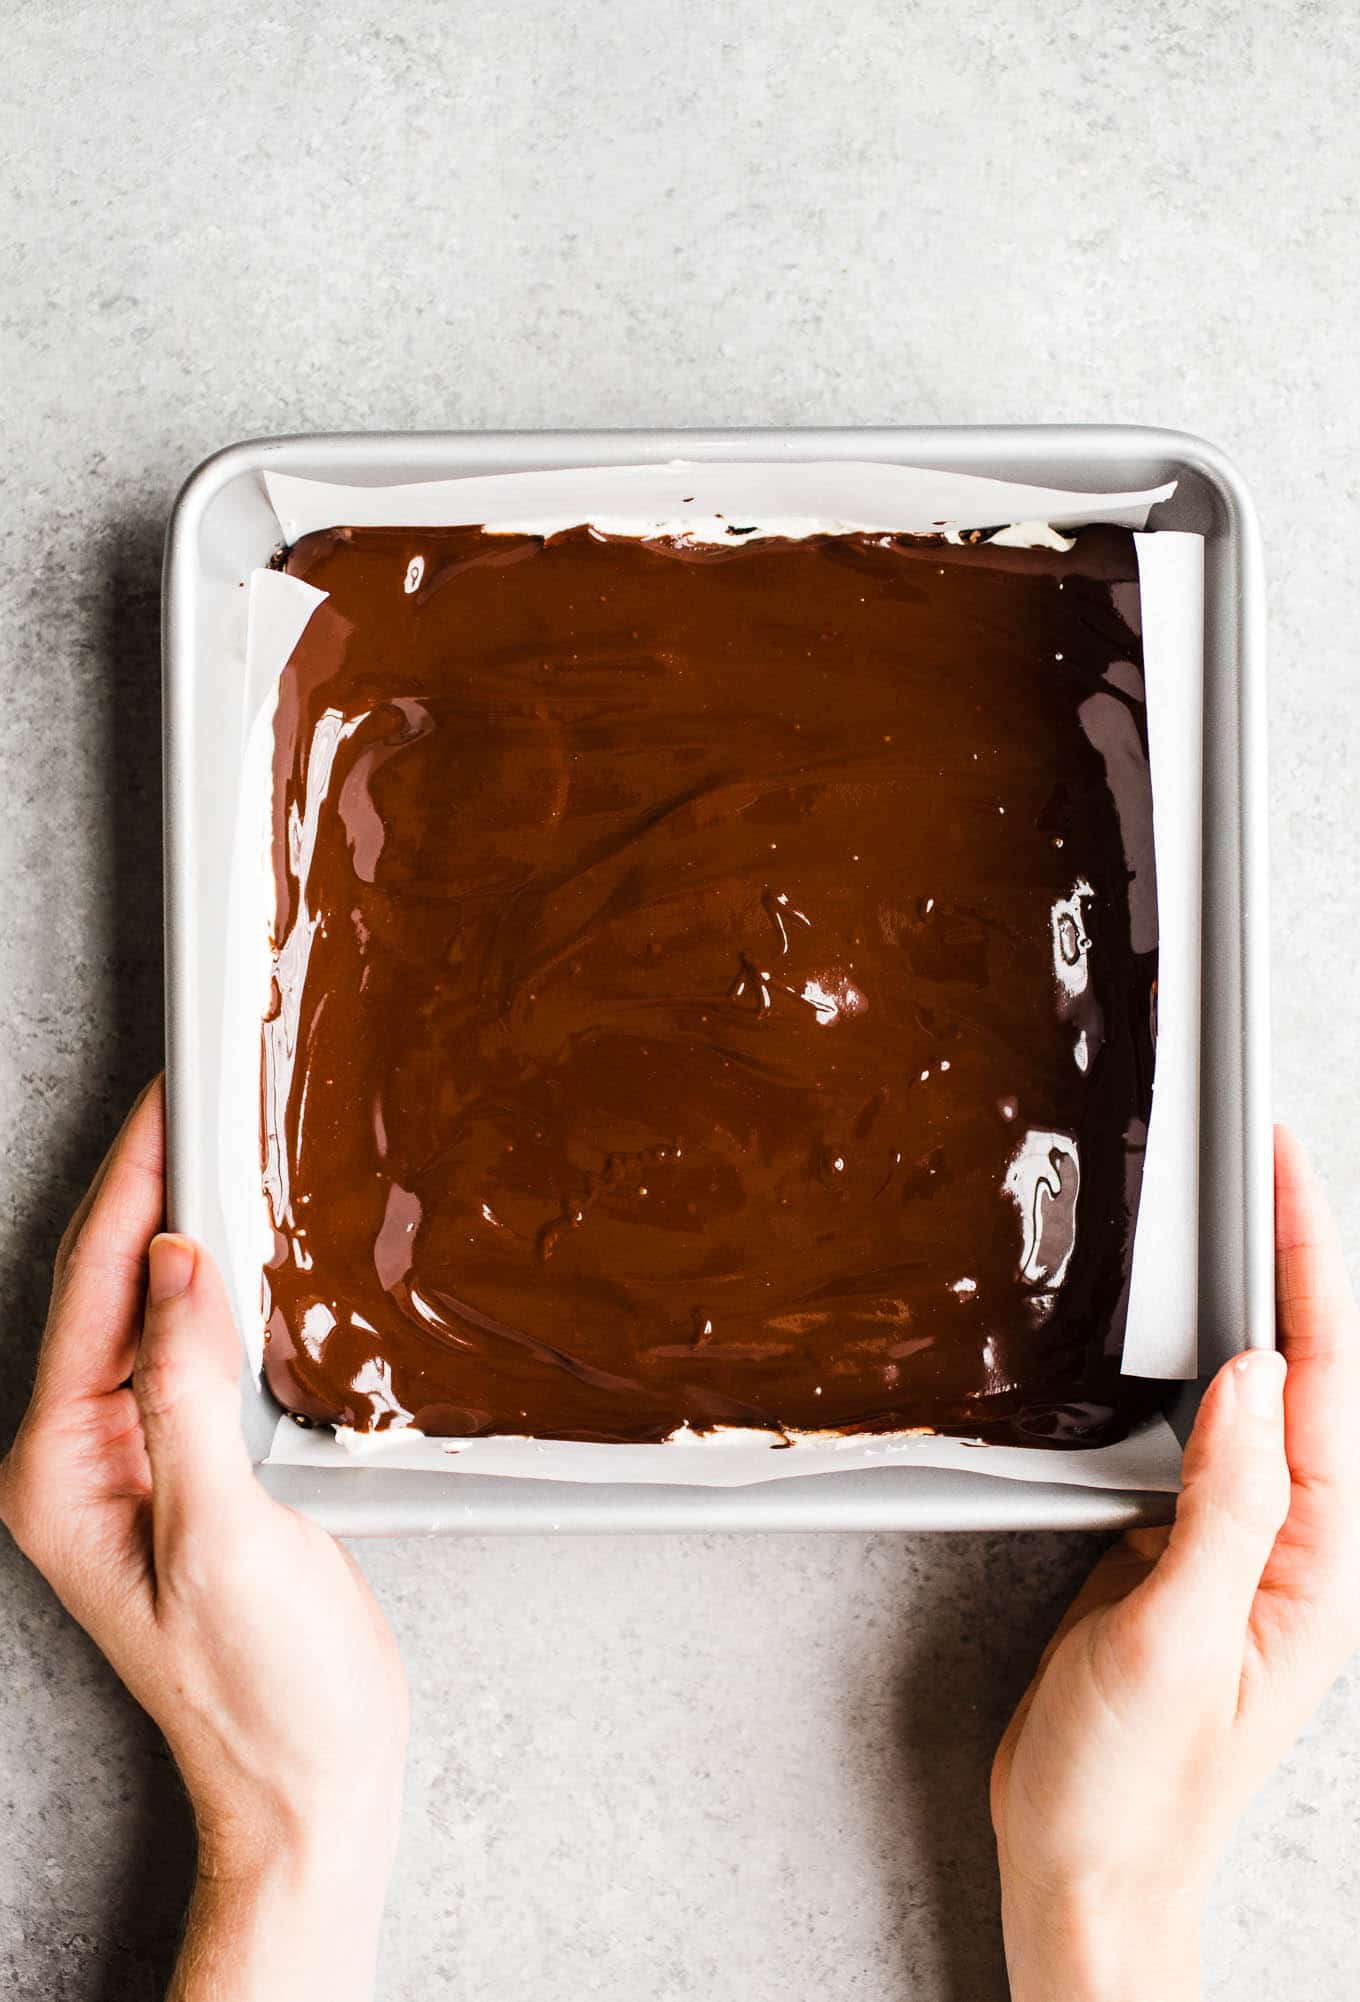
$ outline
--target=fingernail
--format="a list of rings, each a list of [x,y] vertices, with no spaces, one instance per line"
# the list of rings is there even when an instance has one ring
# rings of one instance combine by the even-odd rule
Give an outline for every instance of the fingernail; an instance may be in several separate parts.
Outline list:
[[[189,1241],[175,1234],[160,1234],[153,1239],[149,1248],[148,1305],[160,1305],[185,1292],[191,1283],[195,1266],[195,1250]]]
[[[1285,1358],[1276,1350],[1247,1351],[1238,1357],[1234,1365],[1234,1379],[1243,1408],[1252,1416],[1264,1419],[1273,1418],[1279,1411],[1285,1374]]]

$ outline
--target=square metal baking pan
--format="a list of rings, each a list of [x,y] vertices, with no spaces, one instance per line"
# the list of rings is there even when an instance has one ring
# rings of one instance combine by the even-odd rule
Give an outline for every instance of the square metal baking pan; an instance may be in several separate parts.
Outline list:
[[[215,1165],[227,868],[242,731],[246,582],[279,540],[261,477],[265,468],[325,480],[378,485],[522,470],[671,460],[882,460],[1079,490],[1137,490],[1175,479],[1177,494],[1154,511],[1151,526],[1197,531],[1206,541],[1203,992],[1199,1346],[1205,1371],[1243,1346],[1275,1343],[1268,997],[1263,573],[1257,517],[1239,476],[1214,446],[1175,432],[1121,426],[326,435],[241,442],[208,459],[189,479],[174,508],[167,539],[164,616],[166,931],[169,1220],[224,1258],[224,1232]],[[536,1530],[1115,1528],[1169,1517],[1171,1498],[903,1466],[786,1480],[745,1488],[597,1486],[362,1468],[316,1471],[285,1466],[260,1469],[268,1489],[345,1535]],[[243,1425],[255,1461],[266,1455],[280,1409],[248,1369],[243,1372]],[[1185,1428],[1202,1385],[1169,1392],[1172,1422]]]

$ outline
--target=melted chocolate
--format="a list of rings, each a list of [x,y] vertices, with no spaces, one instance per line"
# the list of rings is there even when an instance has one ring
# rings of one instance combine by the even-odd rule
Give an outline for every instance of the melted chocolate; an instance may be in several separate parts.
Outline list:
[[[303,539],[286,568],[326,592],[280,683],[275,762],[276,983],[264,1040],[264,1153],[277,1248],[267,1272],[270,1384],[294,1412],[374,1430],[408,1415],[428,1433],[656,1442],[682,1426],[878,1432],[919,1427],[989,1440],[1074,1446],[1116,1436],[1154,1393],[1118,1375],[1119,1348],[1151,1079],[1156,923],[1135,549],[1127,531],[1089,528],[1068,553],[868,536],[756,541],[705,553],[576,531],[545,540],[465,529],[339,530]]]

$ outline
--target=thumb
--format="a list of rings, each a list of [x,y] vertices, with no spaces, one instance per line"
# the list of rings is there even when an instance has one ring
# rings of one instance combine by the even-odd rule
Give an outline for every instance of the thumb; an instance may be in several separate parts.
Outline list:
[[[151,1470],[157,1558],[163,1554],[163,1536],[229,1500],[234,1507],[255,1486],[240,1423],[239,1377],[243,1353],[220,1276],[211,1257],[190,1239],[176,1234],[160,1234],[151,1240],[144,1328],[132,1378]]]
[[[1277,1351],[1251,1351],[1240,1354],[1219,1371],[1204,1397],[1185,1455],[1182,1490],[1168,1546],[1149,1576],[1119,1611],[1135,1615],[1154,1604],[1167,1632],[1191,1641],[1195,1654],[1220,1646],[1239,1654],[1263,1572],[1289,1507],[1290,1479],[1284,1444],[1283,1403],[1285,1360]]]

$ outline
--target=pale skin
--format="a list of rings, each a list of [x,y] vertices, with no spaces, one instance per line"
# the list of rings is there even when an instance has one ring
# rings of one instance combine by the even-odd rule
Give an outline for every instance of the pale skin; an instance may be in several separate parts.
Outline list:
[[[991,1781],[1013,2002],[1192,2002],[1199,1996],[1199,1916],[1207,1883],[1238,1813],[1283,1756],[1360,1638],[1360,1323],[1334,1224],[1296,1140],[1281,1129],[1276,1140],[1276,1271],[1280,1352],[1250,1352],[1222,1369],[1208,1390],[1189,1444],[1174,1528],[1132,1533],[1099,1563],[1056,1635],[998,1751]]]
[[[373,1993],[379,1918],[397,1832],[407,1719],[405,1680],[392,1636],[355,1565],[325,1533],[267,1497],[254,1478],[239,1430],[239,1345],[220,1280],[207,1254],[183,1237],[163,1235],[163,1114],[159,1080],[139,1100],[62,1240],[32,1403],[0,1475],[0,1518],[164,1732],[193,1802],[199,1837],[198,1878],[170,2002],[357,2002]],[[1360,1323],[1332,1223],[1296,1144],[1282,1133],[1277,1142],[1277,1264],[1282,1356],[1257,1352],[1226,1366],[1209,1390],[1191,1442],[1175,1529],[1126,1537],[1098,1566],[1052,1642],[997,1754],[991,1786],[1013,2002],[1192,2002],[1198,1995],[1198,1924],[1204,1888],[1238,1811],[1286,1750],[1360,1636]]]
[[[239,1426],[240,1345],[213,1262],[185,1238],[158,1236],[164,1208],[162,1095],[159,1080],[140,1098],[62,1241],[32,1402],[0,1477],[0,1516],[165,1735],[192,1800],[199,1837],[198,1873],[185,1942],[170,1991],[172,2002],[358,2001],[373,1991],[379,1919],[397,1831],[407,1720],[404,1672],[389,1630],[357,1568],[330,1536],[267,1496],[253,1476]]]

